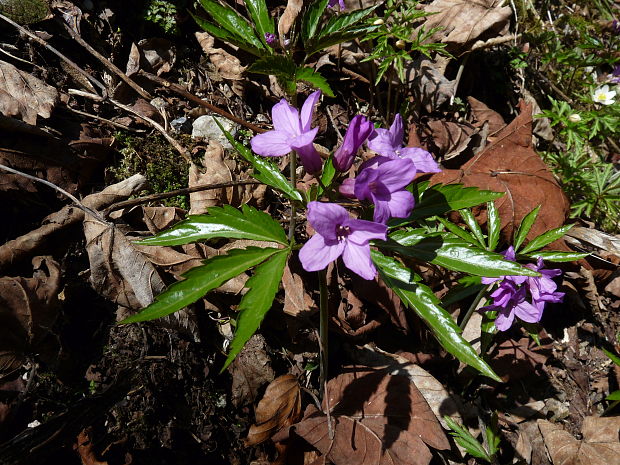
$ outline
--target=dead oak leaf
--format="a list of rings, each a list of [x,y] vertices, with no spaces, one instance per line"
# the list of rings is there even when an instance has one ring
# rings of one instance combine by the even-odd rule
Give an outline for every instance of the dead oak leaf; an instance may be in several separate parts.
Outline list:
[[[353,463],[361,465],[427,465],[432,457],[429,447],[441,450],[449,449],[449,443],[439,423],[422,395],[406,376],[390,374],[370,369],[346,372],[329,381],[327,386],[329,402],[324,404],[330,405],[334,439],[329,439],[327,415],[310,406],[301,422],[273,437],[275,441],[285,440],[291,431],[303,438],[336,465],[347,465]]]
[[[542,434],[547,451],[554,465],[620,465],[620,443],[618,437],[620,430],[620,417],[585,417],[582,428],[583,440],[576,439],[560,425],[544,420],[538,420],[537,424]]]
[[[245,442],[247,446],[259,444],[270,438],[278,431],[284,427],[289,426],[299,420],[301,416],[301,390],[297,378],[291,374],[287,374],[279,377],[270,383],[256,409],[256,424],[251,426]]]
[[[522,105],[521,113],[508,125],[497,134],[493,143],[488,146],[457,170],[445,170],[431,177],[431,183],[463,183],[466,187],[473,186],[507,194],[495,201],[500,214],[502,235],[506,242],[511,242],[513,232],[525,215],[541,204],[541,209],[537,218],[527,237],[530,239],[544,232],[563,225],[569,209],[569,203],[559,184],[542,159],[533,149],[531,140],[532,128],[531,105]],[[487,220],[483,217],[479,217],[481,223]]]

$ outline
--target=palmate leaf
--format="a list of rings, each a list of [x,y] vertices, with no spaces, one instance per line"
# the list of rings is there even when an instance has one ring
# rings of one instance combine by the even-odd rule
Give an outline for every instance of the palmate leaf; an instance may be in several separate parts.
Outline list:
[[[321,18],[327,6],[328,0],[315,0],[310,6],[307,11],[303,16],[302,27],[302,37],[305,44],[315,36]]]
[[[330,46],[345,42],[350,41],[368,34],[376,30],[380,26],[369,25],[371,26],[363,26],[352,28],[342,32],[337,32],[316,38],[314,43],[307,47],[307,56],[310,56]]]
[[[291,249],[282,249],[276,253],[267,261],[256,267],[254,274],[244,285],[249,289],[242,299],[239,306],[240,313],[237,322],[234,338],[230,346],[230,351],[222,371],[232,362],[259,327],[266,314],[271,307],[280,284],[288,257]]]
[[[352,27],[356,25],[369,16],[377,8],[383,4],[383,2],[378,2],[374,5],[364,9],[360,9],[347,13],[343,13],[332,16],[318,34],[319,39],[327,36],[331,34],[338,34],[345,33],[351,30]]]
[[[422,279],[415,275],[395,259],[385,256],[374,249],[371,253],[371,258],[378,269],[381,277],[388,286],[394,290],[401,300],[421,318],[425,321],[442,347],[462,362],[467,364],[476,369],[481,373],[497,381],[501,380],[483,359],[479,357],[475,350],[461,335],[461,330],[456,324],[447,311],[441,307],[438,299],[430,288],[418,281]]]
[[[501,254],[488,251],[472,245],[448,233],[438,233],[430,234],[422,229],[399,230],[389,235],[393,242],[383,242],[378,245],[383,249],[392,250],[406,256],[438,265],[454,271],[459,271],[479,276],[492,277],[498,277],[510,275],[540,276],[540,274],[515,262],[506,260]]]
[[[152,237],[139,241],[140,245],[150,245],[169,246],[180,245],[213,238],[225,238],[244,239],[262,241],[273,241],[284,245],[288,245],[286,234],[278,222],[267,214],[247,205],[243,205],[242,211],[225,204],[223,207],[210,207],[206,215],[194,215],[166,230]]]
[[[394,227],[404,225],[412,222],[416,220],[446,213],[450,211],[468,208],[503,197],[504,193],[500,193],[486,190],[481,190],[475,187],[464,187],[460,184],[450,184],[446,185],[436,184],[428,188],[416,196],[418,199],[414,208],[408,218],[400,219],[393,219],[388,223],[390,227]]]
[[[205,264],[191,269],[183,275],[184,280],[174,283],[156,297],[154,302],[135,315],[129,317],[118,324],[124,324],[150,320],[166,316],[179,310],[203,297],[205,294],[252,267],[257,265],[273,255],[280,252],[280,249],[268,248],[249,247],[245,249],[233,249],[227,255],[217,256],[205,261]]]
[[[255,47],[251,44],[246,42],[234,34],[225,29],[217,26],[210,22],[191,13],[190,13],[198,25],[205,31],[211,35],[225,42],[227,42],[240,48],[256,56],[263,56],[266,52]]]
[[[259,35],[261,40],[266,47],[267,44],[264,36],[266,32],[273,34],[275,29],[273,21],[269,15],[269,14],[265,0],[245,0],[245,5]],[[265,48],[270,49],[270,46]]]
[[[297,68],[295,75],[295,81],[303,81],[310,84],[314,87],[319,89],[326,95],[330,97],[334,97],[335,96],[325,77],[318,72],[309,67],[305,67],[301,68]]]
[[[292,59],[287,56],[277,55],[273,55],[264,57],[256,61],[246,69],[250,72],[267,75],[272,75],[288,79],[293,80],[295,76],[296,66]]]
[[[229,132],[225,130],[216,118],[214,118],[216,123],[229,141],[241,156],[253,166],[255,170],[252,174],[252,177],[280,191],[291,200],[302,201],[302,197],[298,190],[293,188],[275,164],[264,158],[255,156],[247,147],[235,140]]]

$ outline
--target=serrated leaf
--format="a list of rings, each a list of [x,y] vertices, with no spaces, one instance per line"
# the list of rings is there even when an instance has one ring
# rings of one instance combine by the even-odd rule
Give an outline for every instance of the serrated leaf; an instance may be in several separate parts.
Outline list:
[[[366,18],[377,8],[383,4],[383,2],[378,2],[378,3],[370,7],[353,11],[348,13],[342,13],[331,17],[319,33],[317,37],[322,38],[332,34],[343,33],[345,32]]]
[[[206,215],[195,215],[152,237],[139,241],[139,245],[150,245],[169,246],[180,245],[215,238],[229,238],[276,242],[284,245],[288,245],[286,233],[278,222],[269,215],[250,206],[244,204],[241,211],[228,205],[221,207],[210,207]]]
[[[204,19],[191,13],[190,13],[198,25],[205,31],[211,35],[225,42],[227,42],[240,48],[256,56],[262,56],[265,52],[261,51],[250,44],[244,41],[237,36],[224,29],[219,27]]]
[[[473,245],[477,245],[478,241],[474,238],[472,234],[455,224],[443,218],[437,217],[438,221],[449,231],[466,242]]]
[[[461,335],[461,330],[456,324],[447,311],[440,306],[440,302],[431,289],[417,281],[421,279],[393,258],[387,257],[375,250],[371,250],[371,257],[385,283],[394,290],[401,300],[421,318],[425,321],[443,348],[453,355],[459,360],[471,366],[492,379],[500,382],[500,379],[483,359],[479,357],[475,350]]]
[[[233,249],[227,255],[217,256],[205,261],[205,264],[191,269],[183,275],[184,280],[174,283],[156,297],[154,302],[138,313],[123,320],[118,324],[125,324],[150,320],[166,316],[179,310],[196,301],[212,290],[220,286],[227,281],[265,260],[279,251],[279,249],[268,248],[249,247],[245,249]]]
[[[500,236],[501,228],[501,220],[496,206],[494,202],[487,202],[487,216],[488,246],[488,250],[494,251],[498,245]]]
[[[205,10],[213,19],[217,24],[246,43],[258,50],[266,51],[263,43],[256,35],[254,30],[247,20],[240,15],[234,10],[228,6],[224,6],[213,0],[200,0],[200,3]]]
[[[216,118],[214,118],[215,122],[222,131],[228,140],[242,157],[252,165],[256,171],[251,174],[255,179],[268,185],[275,189],[279,190],[291,200],[302,201],[302,196],[297,190],[292,187],[284,175],[280,171],[278,167],[273,163],[264,158],[255,156],[247,147],[235,140],[229,132],[225,130]]]
[[[541,206],[539,205],[526,215],[522,220],[515,234],[513,242],[514,250],[518,251],[520,247],[523,243],[526,237],[533,225],[537,217],[540,210]]]
[[[464,187],[460,184],[451,184],[445,185],[437,184],[427,188],[421,195],[408,218],[390,220],[389,226],[393,227],[407,224],[419,219],[437,215],[441,215],[450,211],[468,208],[487,202],[492,201],[503,196],[505,194],[491,191],[483,190],[473,187]]]
[[[273,34],[275,30],[273,21],[269,15],[269,14],[265,0],[245,0],[245,5],[263,44],[265,45],[267,49],[271,49],[267,45],[265,38],[265,34],[268,33]]]
[[[289,57],[280,55],[269,56],[263,57],[255,62],[247,68],[248,71],[259,74],[272,75],[286,78],[291,80],[295,78],[296,65]]]
[[[590,255],[589,253],[566,252],[554,251],[538,251],[526,255],[537,260],[538,256],[545,261],[552,262],[570,262],[582,259]]]
[[[466,224],[472,232],[477,242],[481,247],[485,248],[485,239],[481,229],[470,209],[462,209],[458,211]]]
[[[561,227],[553,229],[536,237],[529,242],[519,253],[525,254],[540,249],[545,246],[564,236],[572,227],[574,225],[566,225]]]
[[[506,260],[501,254],[493,252],[474,246],[448,233],[436,233],[430,234],[422,229],[396,231],[388,236],[393,242],[383,242],[378,245],[384,249],[395,251],[405,256],[435,264],[454,271],[466,272],[473,275],[489,277],[498,277],[510,275],[540,276],[540,274],[515,262]]]
[[[328,0],[317,0],[312,3],[303,17],[302,26],[302,37],[305,44],[306,44],[314,37],[321,18],[327,6]]]
[[[243,348],[246,343],[257,330],[272,304],[279,287],[290,249],[283,249],[274,254],[269,260],[256,267],[254,274],[246,283],[245,287],[249,289],[242,299],[239,305],[240,314],[237,320],[237,326],[227,359],[222,369],[225,370]]]
[[[310,84],[316,88],[320,89],[324,94],[330,97],[334,97],[335,96],[325,77],[308,66],[303,68],[297,68],[295,75],[295,81],[303,81]]]

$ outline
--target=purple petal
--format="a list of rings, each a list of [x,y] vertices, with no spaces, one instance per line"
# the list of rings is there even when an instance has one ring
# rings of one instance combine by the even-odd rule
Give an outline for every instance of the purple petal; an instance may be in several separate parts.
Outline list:
[[[250,140],[252,151],[263,156],[282,156],[292,151],[290,143],[291,137],[286,133],[281,131],[273,130],[255,136]]]
[[[375,169],[369,168],[361,171],[355,179],[354,192],[356,197],[361,200],[371,200],[371,184],[376,183],[378,176],[378,171]]]
[[[298,147],[302,147],[311,144],[315,138],[318,132],[318,127],[314,128],[309,131],[301,133],[292,139],[290,144],[293,149],[297,149]]]
[[[301,129],[298,110],[290,105],[285,99],[283,99],[272,108],[272,117],[274,129],[278,131],[286,133],[291,137],[301,134]]]
[[[408,217],[414,207],[415,201],[413,194],[405,190],[394,192],[391,194],[391,198],[388,203],[388,207],[390,212],[391,217],[400,218],[404,218]]]
[[[355,183],[355,179],[351,178],[346,178],[341,184],[339,188],[339,190],[340,194],[348,198],[355,198],[354,189]]]
[[[317,103],[321,96],[321,91],[317,90],[308,96],[302,107],[301,112],[301,116],[300,120],[301,124],[301,131],[305,132],[309,131],[312,121],[312,117],[315,104]]]
[[[414,163],[415,167],[418,172],[427,173],[441,172],[441,169],[430,153],[420,148],[405,147],[400,150],[400,157],[404,159],[409,159]]]
[[[482,284],[491,284],[504,278],[494,278],[482,277],[481,280]]]
[[[301,162],[307,173],[314,174],[320,171],[322,167],[322,160],[319,154],[314,147],[313,143],[303,146],[294,148],[300,157]]]
[[[494,324],[499,331],[504,331],[508,330],[511,326],[514,320],[514,314],[512,309],[500,309]]]
[[[378,178],[382,184],[386,186],[391,193],[402,189],[412,182],[415,177],[416,173],[415,169],[409,160],[395,159],[388,162],[385,162],[376,169]]]
[[[343,260],[346,267],[366,280],[370,280],[374,279],[377,273],[376,269],[370,257],[370,248],[368,244],[364,245],[359,245],[347,240],[343,253]]]
[[[342,144],[334,154],[334,164],[337,170],[343,172],[349,170],[354,160],[356,153],[374,129],[374,124],[361,115],[356,115],[351,121],[348,127]]]
[[[402,147],[404,131],[403,125],[403,121],[401,115],[397,113],[391,126],[389,132],[390,132],[393,146],[398,148]]]
[[[307,218],[313,228],[329,242],[337,240],[336,227],[345,224],[349,219],[349,214],[344,208],[336,204],[313,201],[308,204],[308,211]]]
[[[501,254],[504,255],[504,256],[506,260],[515,261],[516,259],[514,247],[511,245]]]
[[[391,133],[387,130],[382,128],[378,128],[369,136],[368,143],[368,147],[375,152],[386,157],[395,158],[397,157],[395,150],[399,149],[400,145],[394,146],[392,139]]]
[[[343,226],[350,226],[351,232],[347,238],[347,241],[362,245],[373,239],[377,239],[386,240],[387,226],[382,224],[365,220],[348,219],[343,223]]]
[[[331,245],[327,245],[324,238],[319,234],[314,234],[299,251],[299,258],[303,268],[307,271],[316,271],[324,269],[333,261],[337,259],[342,254],[345,247],[345,241],[336,241]]]
[[[390,216],[390,211],[388,201],[384,200],[376,200],[375,198],[374,203],[375,207],[373,217],[374,222],[385,224],[389,220]]]
[[[531,323],[535,323],[541,320],[542,314],[542,307],[540,309],[526,301],[518,303],[514,308],[514,313],[517,317],[526,322]]]

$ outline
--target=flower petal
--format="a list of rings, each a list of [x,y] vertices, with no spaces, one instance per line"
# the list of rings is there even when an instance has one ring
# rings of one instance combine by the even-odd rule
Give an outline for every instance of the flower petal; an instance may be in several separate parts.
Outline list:
[[[273,125],[275,130],[287,133],[291,138],[302,133],[301,128],[298,110],[292,106],[284,99],[283,99],[272,108],[272,115]]]
[[[351,121],[347,129],[341,146],[336,151],[333,158],[336,169],[342,172],[347,171],[351,166],[358,151],[361,146],[367,139],[374,129],[374,124],[361,115],[356,115]]]
[[[320,98],[321,96],[321,91],[317,90],[309,95],[302,107],[300,120],[301,124],[301,131],[305,132],[309,131],[312,122],[312,118],[314,107]]]
[[[324,269],[333,261],[337,259],[342,254],[345,247],[345,241],[336,241],[331,245],[327,245],[323,237],[317,233],[309,239],[299,251],[299,258],[303,268],[307,271],[316,271]]]
[[[496,328],[500,331],[504,331],[508,330],[511,326],[514,320],[514,314],[511,307],[511,309],[504,308],[499,310],[495,323]]]
[[[380,182],[388,188],[391,193],[402,189],[412,182],[416,174],[415,168],[409,160],[395,159],[388,162],[382,163],[377,169],[377,176]]]
[[[407,218],[413,209],[415,202],[413,194],[405,190],[400,191],[394,192],[391,194],[391,198],[388,203],[388,207],[390,212],[391,217],[400,218]]]
[[[438,164],[430,153],[420,148],[408,147],[400,149],[400,157],[404,159],[408,159],[413,162],[417,171],[425,173],[442,172]]]
[[[374,222],[385,224],[389,220],[390,216],[390,210],[388,205],[388,201],[383,200],[373,199],[375,207],[373,217]]]
[[[318,132],[318,127],[306,132],[303,132],[295,137],[291,141],[291,146],[294,150],[300,147],[306,146],[312,143],[316,136]]]
[[[354,189],[355,183],[355,179],[351,178],[346,178],[341,184],[339,188],[339,190],[340,194],[348,198],[355,198]]]
[[[311,143],[304,146],[294,148],[300,157],[301,162],[305,169],[307,173],[313,174],[317,173],[321,170],[322,166],[322,160],[319,154],[314,147],[315,146]]]
[[[529,323],[535,323],[541,320],[542,314],[542,308],[538,308],[527,301],[523,301],[518,304],[514,307],[514,314],[522,320]]]
[[[395,152],[396,149],[401,148],[397,144],[396,148],[393,143],[391,134],[388,130],[381,128],[377,128],[369,137],[367,146],[372,150],[379,154],[387,157],[394,158],[397,156]]]
[[[365,220],[348,219],[342,224],[345,226],[350,226],[351,232],[347,238],[347,241],[353,242],[359,245],[362,245],[373,239],[377,239],[386,240],[387,226],[382,224]]]
[[[281,131],[273,130],[255,136],[250,140],[252,151],[263,156],[282,156],[292,151],[290,143],[291,137],[286,133]]]
[[[340,225],[343,225],[349,221],[349,215],[346,209],[336,204],[313,201],[308,204],[308,212],[307,217],[309,222],[316,231],[325,238],[328,243],[337,240],[336,228]]]
[[[361,171],[355,179],[354,192],[356,197],[361,200],[371,200],[371,184],[373,184],[377,181],[378,174],[377,170],[372,168],[368,168]]]
[[[376,269],[370,257],[370,247],[368,244],[364,245],[359,245],[347,240],[343,253],[343,260],[346,267],[363,278],[363,279],[370,280],[374,279],[377,273]]]

